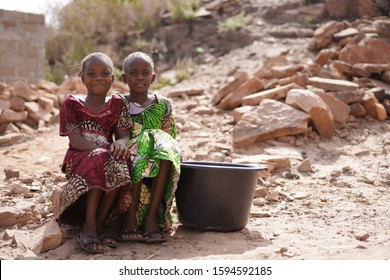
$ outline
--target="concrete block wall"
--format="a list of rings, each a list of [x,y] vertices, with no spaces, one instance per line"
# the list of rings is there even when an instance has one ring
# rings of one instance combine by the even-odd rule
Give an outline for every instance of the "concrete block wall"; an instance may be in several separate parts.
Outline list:
[[[22,80],[28,83],[35,83],[44,77],[45,55],[44,42],[45,44],[45,19],[44,15],[18,12],[5,10],[0,9],[0,82],[4,82],[8,84],[12,84],[18,80]]]

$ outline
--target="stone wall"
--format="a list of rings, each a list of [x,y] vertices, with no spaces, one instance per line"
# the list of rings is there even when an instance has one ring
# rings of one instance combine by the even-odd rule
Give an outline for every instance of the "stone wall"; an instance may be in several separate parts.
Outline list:
[[[23,80],[28,83],[34,83],[43,78],[44,76],[45,52],[44,46],[45,38],[45,19],[44,15],[2,10],[0,8],[0,82],[11,84],[19,80]]]

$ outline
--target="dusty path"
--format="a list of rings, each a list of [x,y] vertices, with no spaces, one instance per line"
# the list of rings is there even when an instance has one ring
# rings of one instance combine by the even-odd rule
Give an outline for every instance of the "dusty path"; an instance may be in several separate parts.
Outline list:
[[[330,141],[324,142],[313,140],[303,147],[292,148],[293,150],[305,153],[312,163],[313,173],[299,173],[299,179],[285,179],[282,172],[266,179],[257,187],[276,191],[279,195],[275,201],[257,199],[252,208],[248,224],[242,231],[228,233],[195,231],[185,228],[177,222],[167,244],[147,245],[140,243],[120,243],[117,249],[107,254],[92,257],[106,259],[344,259],[388,259],[390,255],[390,224],[388,218],[390,206],[389,147],[390,124],[372,120],[361,120],[358,128],[345,129],[348,136],[341,138],[336,136]],[[0,151],[2,159],[2,167],[20,170],[21,178],[54,178],[61,175],[58,168],[68,141],[58,136],[58,128],[54,127],[40,134],[28,143],[18,144]],[[41,254],[38,258],[49,259],[87,259],[92,258],[80,250],[75,241],[76,228],[64,228],[65,238],[62,246],[54,250]],[[0,256],[4,259],[14,258],[24,249],[12,247],[10,240],[1,240]],[[27,200],[40,202],[43,212],[51,203],[40,198],[47,198],[53,185],[49,183]],[[2,205],[24,199],[19,196],[8,196],[2,185]],[[264,143],[264,147],[279,147],[285,144],[273,141]],[[35,227],[30,224],[26,227],[31,230]]]
[[[283,141],[270,141],[239,149],[231,147],[233,123],[231,113],[218,110],[212,106],[211,102],[215,81],[239,65],[245,65],[245,69],[254,68],[264,52],[281,48],[289,48],[291,55],[306,57],[305,50],[301,48],[307,44],[308,39],[287,39],[279,40],[266,35],[267,25],[257,26],[265,35],[263,40],[255,42],[246,48],[234,51],[230,54],[200,67],[191,79],[183,83],[191,85],[206,85],[209,90],[202,96],[172,99],[177,116],[179,131],[178,139],[182,149],[184,159],[192,159],[195,153],[207,160],[218,160],[222,149],[231,150],[230,159],[236,159],[246,155],[261,154],[271,150],[275,153],[288,150],[291,168],[275,171],[268,177],[259,180],[248,223],[243,230],[231,233],[194,231],[181,226],[177,219],[168,242],[163,244],[149,245],[138,243],[120,243],[117,249],[103,255],[89,256],[79,249],[75,238],[78,229],[63,227],[64,239],[62,245],[56,249],[40,254],[37,259],[68,259],[72,260],[87,259],[160,260],[187,259],[296,260],[336,259],[341,260],[382,260],[390,258],[390,170],[389,155],[390,121],[381,122],[370,118],[359,119],[336,131],[332,140],[321,140],[313,136],[298,138],[300,145],[290,145],[288,138]],[[52,127],[38,133],[28,142],[0,149],[0,188],[1,206],[15,205],[21,202],[32,203],[39,218],[18,229],[32,235],[35,229],[53,218],[49,198],[52,189],[64,179],[59,169],[67,144],[67,139],[58,136],[58,127]],[[19,170],[21,180],[27,184],[36,186],[36,190],[28,197],[10,194],[11,184],[5,181],[4,168]],[[4,237],[7,232],[0,230],[0,259],[26,258],[26,248]],[[296,167],[303,157],[308,158],[313,168],[312,173],[298,172]]]

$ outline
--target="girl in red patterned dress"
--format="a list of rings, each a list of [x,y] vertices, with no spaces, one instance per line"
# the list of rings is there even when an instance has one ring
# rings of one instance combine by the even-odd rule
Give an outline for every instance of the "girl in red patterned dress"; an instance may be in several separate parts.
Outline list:
[[[129,187],[130,181],[128,164],[129,150],[125,147],[129,139],[129,129],[132,125],[123,99],[116,94],[106,97],[114,80],[114,68],[112,60],[105,54],[97,52],[90,54],[83,59],[79,75],[88,92],[86,96],[77,96],[69,95],[61,106],[60,115],[60,135],[69,137],[69,146],[63,162],[62,169],[66,173],[67,183],[53,193],[52,200],[54,204],[56,216],[61,222],[74,225],[81,225],[78,241],[82,249],[91,253],[103,253],[115,246],[115,240],[107,237],[104,233],[103,225],[110,212],[114,207],[118,192],[121,187]]]

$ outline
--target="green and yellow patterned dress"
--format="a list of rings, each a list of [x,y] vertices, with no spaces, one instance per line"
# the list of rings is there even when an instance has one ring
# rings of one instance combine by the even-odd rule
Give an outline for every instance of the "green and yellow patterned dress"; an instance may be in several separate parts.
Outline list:
[[[171,228],[172,222],[171,208],[173,200],[180,174],[180,152],[178,144],[175,139],[176,135],[176,129],[175,122],[170,101],[165,97],[155,94],[156,103],[146,108],[141,108],[135,104],[126,100],[130,113],[130,117],[134,125],[134,129],[130,131],[131,136],[128,146],[131,151],[131,169],[130,173],[133,186],[141,180],[143,181],[140,194],[138,205],[137,215],[139,226],[143,226],[145,215],[148,209],[149,205],[151,189],[151,182],[150,178],[156,177],[159,171],[159,165],[161,160],[168,160],[172,162],[171,174],[168,180],[167,189],[160,207],[158,223],[160,228],[164,230]],[[127,192],[123,198],[122,211],[125,211],[132,200],[131,192]]]

